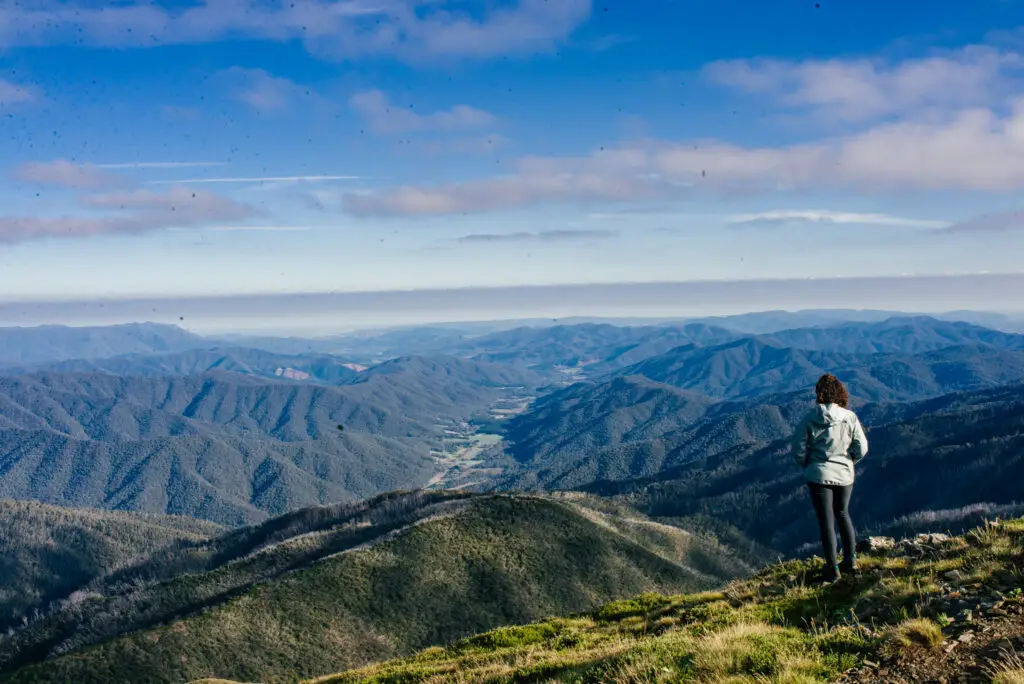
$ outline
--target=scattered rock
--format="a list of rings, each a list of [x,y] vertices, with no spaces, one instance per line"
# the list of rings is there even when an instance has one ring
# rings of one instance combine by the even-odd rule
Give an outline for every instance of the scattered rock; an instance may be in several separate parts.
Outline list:
[[[868,553],[889,550],[895,548],[896,544],[895,540],[890,537],[874,536],[865,538],[859,541],[856,546],[856,551],[862,553]]]
[[[922,544],[939,545],[948,542],[951,538],[948,534],[940,533],[923,533],[917,535],[914,540],[917,544]]]
[[[996,641],[991,644],[991,646],[994,650],[1001,651],[1010,652],[1014,651],[1014,643],[1009,639],[1004,638]]]

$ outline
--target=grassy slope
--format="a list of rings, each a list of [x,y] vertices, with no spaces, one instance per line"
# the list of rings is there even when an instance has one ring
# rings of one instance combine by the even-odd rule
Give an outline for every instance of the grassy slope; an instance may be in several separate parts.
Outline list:
[[[19,622],[23,616],[50,600],[61,598],[91,580],[176,541],[196,541],[216,535],[222,529],[215,524],[188,518],[61,508],[34,502],[0,500],[0,630]]]
[[[605,682],[722,682],[832,682],[847,672],[853,681],[952,681],[966,673],[989,672],[983,680],[1009,684],[1024,675],[1021,661],[1008,654],[1006,644],[1024,643],[1024,598],[1024,519],[985,527],[959,538],[921,540],[862,558],[863,576],[826,587],[809,583],[820,567],[819,561],[794,561],[767,568],[752,579],[733,582],[722,591],[672,596],[649,594],[607,605],[594,612],[498,630],[463,640],[446,648],[432,647],[412,657],[313,680],[317,684],[408,682]],[[974,607],[972,616],[953,615],[962,604]]]
[[[204,677],[229,677],[266,682],[293,681],[296,676],[315,676],[403,654],[432,644],[445,643],[487,629],[595,607],[607,601],[646,591],[674,591],[712,586],[745,570],[745,566],[716,546],[670,527],[649,523],[619,509],[601,511],[583,501],[486,496],[463,500],[455,513],[429,518],[374,545],[327,557],[252,588],[212,608],[155,628],[127,634],[15,672],[6,682],[178,682]]]

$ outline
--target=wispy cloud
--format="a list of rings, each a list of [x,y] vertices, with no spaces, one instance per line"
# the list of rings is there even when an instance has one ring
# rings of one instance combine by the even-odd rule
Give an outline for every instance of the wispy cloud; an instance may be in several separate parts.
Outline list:
[[[595,52],[604,52],[620,45],[631,43],[640,39],[636,36],[632,36],[616,34],[608,34],[595,38],[586,43],[586,47]]]
[[[205,178],[195,178],[171,180],[158,180],[148,181],[148,184],[156,185],[177,184],[244,183],[287,183],[316,182],[338,180],[359,180],[366,177],[353,175],[304,175],[302,176],[278,176],[256,177],[227,177]]]
[[[83,215],[52,217],[0,217],[0,242],[9,243],[48,238],[77,238],[116,234],[136,234],[177,227],[199,226],[211,222],[225,222],[242,220],[259,216],[261,212],[253,207],[210,193],[178,187],[160,193],[144,190],[83,196],[79,201],[85,209],[105,210],[104,215]]]
[[[849,224],[889,226],[932,229],[948,227],[950,222],[909,218],[877,213],[840,212],[825,210],[778,210],[734,215],[727,219],[729,223],[740,225],[765,225],[803,223],[824,224]]]
[[[756,95],[770,97],[785,106],[810,109],[839,120],[857,122],[891,115],[912,113],[931,108],[957,109],[972,106],[984,106],[1019,91],[1021,69],[1024,65],[1024,57],[1014,52],[1007,52],[984,46],[969,46],[958,50],[921,58],[892,62],[876,59],[844,59],[789,61],[773,59],[730,60],[711,63],[703,69],[704,76],[712,82]]]
[[[369,125],[376,132],[385,134],[424,131],[456,131],[489,126],[497,123],[497,118],[489,112],[467,105],[457,105],[449,109],[422,114],[415,112],[411,106],[393,104],[384,92],[377,90],[371,90],[355,94],[350,97],[349,104]]]
[[[248,208],[228,198],[201,190],[195,190],[182,186],[177,186],[161,192],[144,189],[112,193],[87,195],[80,198],[80,203],[86,207],[104,209],[134,209],[176,212],[184,216],[200,215],[205,216],[215,216],[223,220],[248,217],[252,215]]]
[[[51,162],[33,162],[22,164],[14,169],[13,176],[18,180],[30,183],[82,189],[95,189],[113,187],[126,184],[126,179],[104,171],[101,167],[90,164],[81,164],[64,159],[59,159]]]
[[[276,112],[288,109],[302,98],[311,99],[316,97],[315,93],[309,88],[300,85],[286,78],[275,76],[262,69],[245,68],[236,66],[218,73],[218,79],[228,84],[228,89],[231,97],[244,103],[259,112]]]
[[[956,222],[948,226],[947,230],[954,232],[1001,231],[1024,229],[1024,211],[1012,211],[1014,212],[991,213]]]
[[[0,30],[0,48],[65,43],[84,45],[143,48],[157,45],[211,42],[237,36],[281,42],[300,40],[316,56],[340,59],[363,55],[387,55],[414,62],[427,58],[482,58],[553,50],[590,16],[592,0],[520,0],[512,5],[485,6],[475,11],[434,0],[307,0],[289,3],[267,3],[256,0],[234,0],[230,2],[209,2],[188,6],[163,7],[143,0],[132,0],[114,5],[98,5],[87,0],[42,0],[28,5],[14,5],[4,10],[4,23]]]
[[[276,226],[254,225],[247,225],[235,226],[227,225],[225,226],[214,226],[206,227],[204,230],[215,232],[303,232],[313,230],[313,227],[307,226]]]
[[[260,216],[262,212],[251,206],[204,190],[188,188],[180,184],[160,191],[137,187],[130,178],[112,173],[110,169],[124,169],[151,166],[162,168],[169,165],[197,164],[193,162],[144,162],[102,165],[80,164],[61,159],[52,162],[23,164],[13,171],[14,177],[24,182],[53,185],[87,192],[77,197],[78,211],[73,214],[53,217],[37,216],[0,216],[0,242],[8,243],[46,238],[69,237],[85,237],[108,234],[133,234],[178,227],[189,227],[214,222],[233,222]]]
[[[610,238],[616,236],[616,232],[600,230],[552,230],[537,232],[523,232],[500,234],[469,234],[456,238],[456,242],[465,243],[521,242],[571,242]]]
[[[27,86],[17,84],[4,79],[0,79],[0,107],[5,107],[13,105],[35,101],[38,97],[35,89]]]
[[[156,168],[160,169],[167,168],[208,167],[226,165],[228,162],[206,161],[173,161],[169,162],[131,162],[121,163],[93,164],[94,167],[100,169],[139,169]]]

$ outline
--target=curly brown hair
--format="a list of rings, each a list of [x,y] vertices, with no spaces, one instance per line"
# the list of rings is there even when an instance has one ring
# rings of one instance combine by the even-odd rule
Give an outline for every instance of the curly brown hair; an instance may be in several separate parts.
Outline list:
[[[849,396],[846,388],[840,380],[829,372],[818,379],[815,389],[817,404],[836,404],[845,408],[848,406]]]

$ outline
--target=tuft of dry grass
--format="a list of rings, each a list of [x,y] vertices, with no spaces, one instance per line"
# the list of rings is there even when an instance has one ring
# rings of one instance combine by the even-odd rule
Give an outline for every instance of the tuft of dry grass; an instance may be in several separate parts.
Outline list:
[[[1012,653],[999,662],[989,666],[987,675],[991,678],[992,684],[1024,684],[1024,659],[1018,654]]]
[[[940,625],[930,619],[922,618],[914,618],[905,620],[889,629],[885,639],[885,647],[895,654],[917,648],[932,650],[937,648],[945,641]]]

